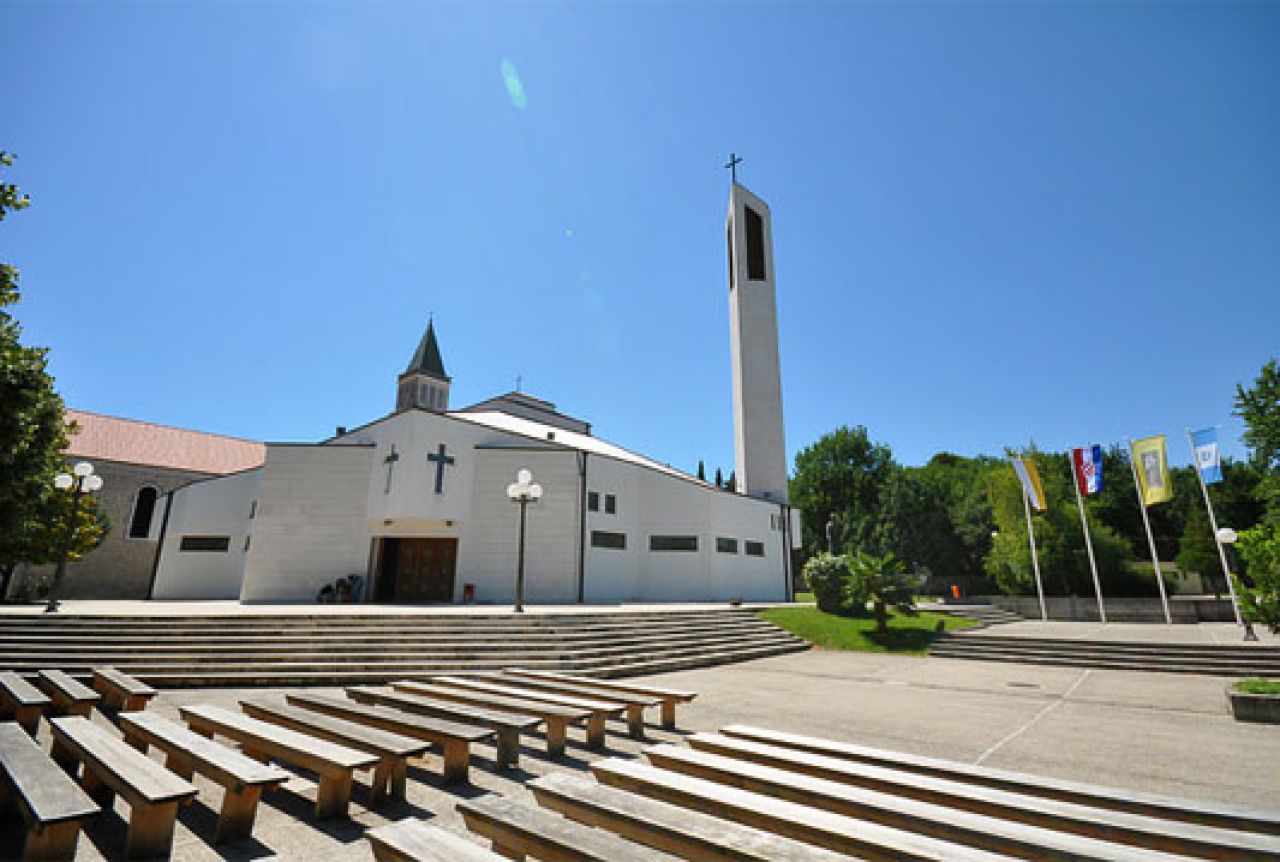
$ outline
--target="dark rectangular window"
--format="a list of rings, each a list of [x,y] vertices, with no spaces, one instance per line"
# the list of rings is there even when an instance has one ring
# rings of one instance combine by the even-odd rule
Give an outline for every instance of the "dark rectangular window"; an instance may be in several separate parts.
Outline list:
[[[764,234],[762,217],[749,206],[744,208],[746,220],[746,227],[748,278],[752,280],[763,280],[767,279],[766,270]]]
[[[251,501],[251,505],[249,515],[249,519],[254,519],[256,516],[257,503],[256,500]]]
[[[668,551],[687,552],[696,552],[698,548],[698,540],[696,536],[670,536],[652,535],[650,539],[650,550],[662,552]]]
[[[594,547],[621,550],[625,550],[626,546],[626,535],[622,533],[607,532],[601,531],[592,531],[591,536],[591,545]]]
[[[225,552],[229,550],[230,536],[183,536],[180,545],[180,551],[219,552]]]
[[[738,540],[733,538],[717,537],[716,542],[716,548],[718,552],[734,554],[738,553]]]
[[[611,494],[605,495],[605,512],[608,514],[616,514],[617,509],[616,502],[616,496]]]
[[[747,540],[745,543],[745,552],[747,555],[761,557],[765,556],[764,546],[763,542]]]
[[[600,507],[599,493],[595,491],[588,491],[588,511],[598,512]]]
[[[728,262],[729,270],[729,282],[730,290],[733,290],[736,283],[736,274],[734,270],[733,235],[733,223],[731,219],[727,227]]]

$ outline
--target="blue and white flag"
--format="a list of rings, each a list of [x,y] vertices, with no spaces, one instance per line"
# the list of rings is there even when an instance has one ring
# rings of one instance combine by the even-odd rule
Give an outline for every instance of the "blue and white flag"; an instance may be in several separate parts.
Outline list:
[[[1223,475],[1221,465],[1220,447],[1216,427],[1191,432],[1197,467],[1205,484],[1213,484],[1223,481]]]

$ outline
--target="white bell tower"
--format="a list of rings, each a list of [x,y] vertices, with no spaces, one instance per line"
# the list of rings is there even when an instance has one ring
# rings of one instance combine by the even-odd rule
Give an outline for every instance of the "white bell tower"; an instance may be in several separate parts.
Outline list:
[[[764,202],[736,181],[732,182],[726,228],[728,249],[729,293],[737,491],[783,504],[788,501],[787,469],[782,407],[775,284],[770,211]]]

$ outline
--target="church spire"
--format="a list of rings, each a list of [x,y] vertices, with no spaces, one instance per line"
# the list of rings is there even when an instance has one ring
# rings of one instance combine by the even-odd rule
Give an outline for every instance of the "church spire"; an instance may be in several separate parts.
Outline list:
[[[451,378],[446,374],[435,334],[433,320],[429,319],[428,325],[408,366],[398,379],[396,410],[418,408],[442,412],[448,409],[448,395]]]

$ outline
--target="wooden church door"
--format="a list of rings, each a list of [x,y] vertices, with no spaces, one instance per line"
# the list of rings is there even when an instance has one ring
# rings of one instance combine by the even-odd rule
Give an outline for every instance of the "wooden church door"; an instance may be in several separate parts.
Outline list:
[[[457,539],[417,538],[401,538],[399,542],[395,579],[395,600],[399,602],[450,602],[453,598],[457,544]]]

